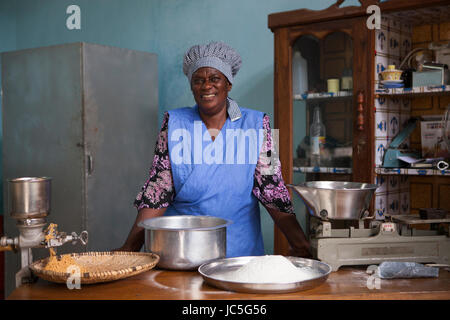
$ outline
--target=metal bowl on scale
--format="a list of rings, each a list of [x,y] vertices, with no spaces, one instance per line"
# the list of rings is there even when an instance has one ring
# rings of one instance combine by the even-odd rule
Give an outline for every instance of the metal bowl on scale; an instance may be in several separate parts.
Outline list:
[[[296,185],[288,184],[301,198],[311,215],[319,218],[323,220],[357,220],[369,217],[369,209],[373,195],[378,186],[374,184],[354,182],[330,181],[311,181],[302,183]]]

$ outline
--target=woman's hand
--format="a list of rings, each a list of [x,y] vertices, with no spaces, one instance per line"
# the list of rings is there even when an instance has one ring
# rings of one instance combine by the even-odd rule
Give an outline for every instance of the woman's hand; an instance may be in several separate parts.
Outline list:
[[[313,257],[311,252],[311,248],[309,243],[305,243],[293,248],[291,245],[290,252],[290,256],[294,256],[299,257],[312,259]]]
[[[282,231],[289,243],[290,247],[290,256],[296,256],[306,258],[312,258],[311,248],[310,244],[303,231],[294,214],[282,212],[275,209],[266,207],[274,222],[278,228]]]
[[[145,241],[145,229],[137,225],[141,222],[145,220],[163,215],[167,208],[158,209],[144,208],[139,211],[137,217],[133,226],[127,238],[125,243],[119,248],[111,250],[114,251],[120,251],[139,252],[141,249]]]

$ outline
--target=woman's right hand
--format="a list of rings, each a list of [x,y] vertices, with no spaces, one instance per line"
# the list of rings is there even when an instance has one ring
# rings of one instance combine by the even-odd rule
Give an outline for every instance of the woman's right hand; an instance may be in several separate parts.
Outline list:
[[[148,219],[156,217],[163,215],[167,208],[157,209],[146,208],[142,208],[138,213],[137,217],[129,234],[124,244],[119,248],[111,250],[114,251],[119,251],[138,252],[140,251],[145,241],[145,229],[138,226],[139,222]]]

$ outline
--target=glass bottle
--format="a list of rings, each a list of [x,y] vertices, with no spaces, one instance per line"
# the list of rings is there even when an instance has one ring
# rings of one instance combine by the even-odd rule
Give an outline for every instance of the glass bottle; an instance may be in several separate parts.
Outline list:
[[[321,113],[320,109],[317,105],[314,109],[313,120],[310,126],[310,135],[311,157],[311,166],[316,167],[321,166],[321,157],[325,144],[326,130],[324,125],[321,120]]]
[[[307,61],[301,55],[300,51],[295,51],[293,57],[293,92],[294,96],[301,95],[308,91],[307,65]]]

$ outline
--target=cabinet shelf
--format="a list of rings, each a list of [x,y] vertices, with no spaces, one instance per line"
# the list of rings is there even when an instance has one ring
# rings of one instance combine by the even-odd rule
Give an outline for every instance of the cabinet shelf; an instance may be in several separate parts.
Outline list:
[[[353,93],[350,91],[340,91],[337,93],[324,92],[318,93],[311,93],[299,95],[294,95],[294,100],[297,101],[326,101],[330,100],[343,99],[347,98],[352,97]]]
[[[427,169],[419,168],[386,168],[376,167],[375,169],[375,173],[382,175],[413,175],[418,176],[416,175],[423,176],[450,176],[450,170]]]
[[[445,95],[450,94],[450,85],[443,85],[441,86],[426,86],[422,87],[404,88],[379,89],[375,90],[375,94],[380,97],[387,96],[402,96],[406,97],[436,95]]]
[[[351,174],[352,172],[352,168],[332,167],[295,167],[294,165],[293,170],[294,172],[303,173],[323,173],[342,174]]]

